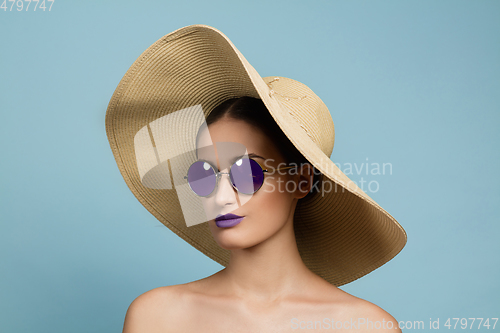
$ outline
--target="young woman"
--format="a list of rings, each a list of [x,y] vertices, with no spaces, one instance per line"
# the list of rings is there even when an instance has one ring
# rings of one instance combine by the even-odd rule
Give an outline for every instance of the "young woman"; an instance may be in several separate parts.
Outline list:
[[[394,219],[341,173],[329,159],[333,146],[333,123],[327,108],[311,90],[299,82],[281,77],[261,78],[226,37],[211,27],[197,25],[180,29],[166,36],[146,50],[128,71],[111,100],[106,117],[107,134],[121,172],[129,186],[141,203],[163,223],[195,247],[226,267],[215,274],[198,281],[153,289],[137,297],[128,308],[123,332],[282,332],[308,330],[342,329],[348,331],[399,332],[398,324],[392,316],[377,306],[343,292],[337,286],[357,279],[388,261],[401,250],[406,240],[405,232]],[[200,123],[196,110],[204,118]]]

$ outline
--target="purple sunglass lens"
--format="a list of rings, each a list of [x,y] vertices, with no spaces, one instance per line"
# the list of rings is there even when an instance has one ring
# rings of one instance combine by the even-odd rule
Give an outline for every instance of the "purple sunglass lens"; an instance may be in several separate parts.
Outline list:
[[[188,182],[191,188],[197,195],[205,197],[212,193],[215,188],[216,184],[216,178],[215,172],[212,166],[208,163],[204,161],[197,161],[191,165],[188,171]]]
[[[263,183],[264,179],[264,174],[262,169],[259,164],[255,160],[244,158],[239,160],[232,165],[230,174],[232,183],[236,187],[238,191],[244,194],[252,194],[259,190]]]

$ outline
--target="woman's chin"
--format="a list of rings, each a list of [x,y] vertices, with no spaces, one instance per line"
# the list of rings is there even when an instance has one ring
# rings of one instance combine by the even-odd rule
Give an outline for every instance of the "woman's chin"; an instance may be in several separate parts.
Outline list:
[[[213,238],[215,239],[215,240],[220,247],[226,250],[236,250],[248,248],[254,246],[255,244],[246,240],[241,239],[238,237],[233,237],[226,235],[219,235]]]
[[[244,235],[231,228],[226,228],[228,229],[212,230],[212,235],[217,244],[222,248],[228,250],[234,250],[245,249],[253,246],[260,243],[256,241],[252,241],[248,234]]]

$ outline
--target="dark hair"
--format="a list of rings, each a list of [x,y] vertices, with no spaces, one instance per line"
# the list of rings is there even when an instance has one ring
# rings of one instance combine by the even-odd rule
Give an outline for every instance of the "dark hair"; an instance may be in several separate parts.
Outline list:
[[[225,117],[229,117],[236,120],[242,120],[260,129],[274,144],[282,155],[286,163],[293,163],[299,166],[306,163],[310,164],[313,168],[313,185],[317,183],[321,178],[320,172],[314,168],[310,162],[302,155],[283,132],[269,112],[262,100],[252,97],[244,96],[239,98],[233,98],[225,101],[213,109],[206,119],[206,125],[208,126]],[[312,188],[311,190],[303,199],[312,196]]]

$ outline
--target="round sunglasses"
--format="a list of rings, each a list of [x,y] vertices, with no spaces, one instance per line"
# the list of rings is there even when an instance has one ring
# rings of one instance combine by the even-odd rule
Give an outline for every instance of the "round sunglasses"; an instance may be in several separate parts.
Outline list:
[[[264,173],[269,172],[267,169],[263,169],[259,163],[250,158],[240,158],[231,166],[228,173],[216,172],[214,167],[209,163],[202,160],[194,162],[189,168],[187,175],[183,179],[187,179],[189,186],[194,193],[201,197],[205,197],[213,193],[217,186],[222,174],[228,174],[234,189],[243,194],[252,194],[260,189],[264,182]],[[276,169],[274,170],[283,170],[292,168],[295,166],[289,166]]]

